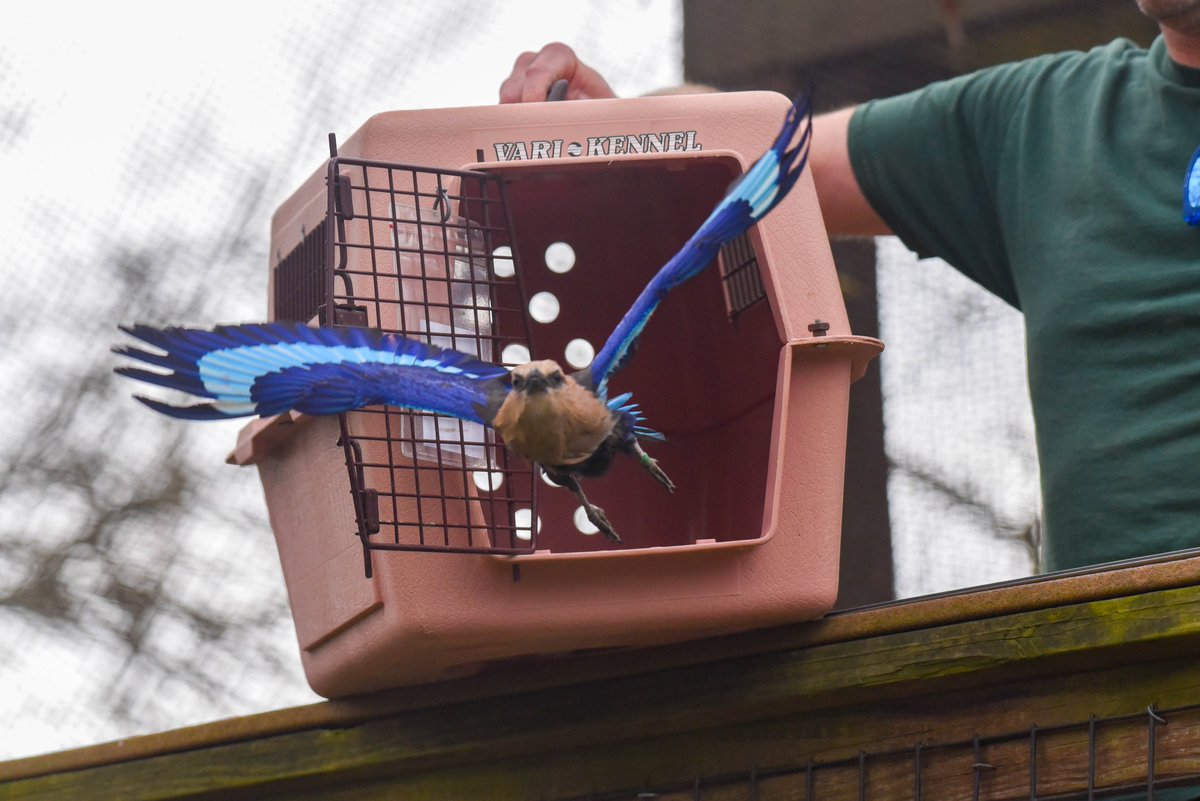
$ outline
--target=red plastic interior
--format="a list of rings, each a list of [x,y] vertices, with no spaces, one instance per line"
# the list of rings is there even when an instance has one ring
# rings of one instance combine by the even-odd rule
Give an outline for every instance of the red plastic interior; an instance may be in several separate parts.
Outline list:
[[[716,265],[669,296],[647,325],[634,360],[610,381],[610,395],[632,391],[651,427],[666,434],[668,442],[644,444],[678,486],[672,495],[632,459],[620,458],[608,476],[583,482],[588,499],[604,508],[627,549],[690,544],[702,539],[745,540],[761,537],[778,354],[781,344],[768,302],[759,302],[730,322]],[[557,297],[562,311],[551,324],[530,322],[533,358],[553,358],[569,370],[563,351],[570,339],[585,338],[598,350],[648,280],[695,231],[741,170],[729,156],[698,157],[547,166],[529,162],[491,168],[505,176],[525,297],[547,290]],[[581,536],[572,519],[578,504],[571,492],[542,484],[538,489],[539,548],[559,553],[613,549],[603,535]],[[565,274],[552,273],[545,265],[545,249],[554,242],[568,242],[576,254],[575,267]]]

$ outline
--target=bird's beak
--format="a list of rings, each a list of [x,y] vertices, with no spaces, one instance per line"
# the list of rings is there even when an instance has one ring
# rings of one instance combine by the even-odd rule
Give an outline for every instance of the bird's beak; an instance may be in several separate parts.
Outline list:
[[[538,372],[532,372],[526,377],[525,390],[526,394],[530,395],[542,393],[546,392],[549,387],[549,383],[546,377]]]

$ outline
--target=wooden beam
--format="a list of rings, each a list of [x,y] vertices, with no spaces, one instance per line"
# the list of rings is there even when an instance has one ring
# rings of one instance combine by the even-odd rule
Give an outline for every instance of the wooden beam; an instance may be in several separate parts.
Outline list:
[[[666,781],[806,758],[841,759],[868,744],[873,749],[962,735],[965,725],[986,720],[995,732],[1028,719],[1030,700],[1077,715],[1122,713],[1154,701],[1162,706],[1200,695],[1193,656],[1200,647],[1200,587],[1190,586],[795,648],[740,655],[636,673],[581,679],[581,660],[563,660],[558,667],[570,666],[556,686],[520,687],[523,668],[515,664],[503,669],[516,688],[471,695],[464,687],[427,689],[429,703],[416,703],[416,690],[381,716],[367,712],[367,699],[337,705],[341,717],[319,704],[291,731],[268,716],[239,722],[206,727],[207,743],[177,744],[180,751],[34,777],[0,786],[3,798],[188,798],[213,793],[253,794],[351,786],[436,787],[477,776],[522,775],[506,783],[522,792],[490,792],[489,798],[519,797],[545,774],[558,776],[548,787],[616,787],[630,775],[643,774],[647,781]],[[954,710],[973,710],[965,719]]]

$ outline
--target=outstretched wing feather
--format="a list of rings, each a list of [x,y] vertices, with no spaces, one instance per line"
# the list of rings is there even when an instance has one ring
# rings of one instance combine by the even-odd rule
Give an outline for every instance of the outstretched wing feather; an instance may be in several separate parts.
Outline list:
[[[169,416],[199,420],[275,414],[291,410],[314,414],[331,414],[372,405],[387,405],[448,415],[488,425],[508,388],[507,369],[460,352],[369,329],[314,329],[301,324],[276,323],[218,327],[211,330],[179,328],[160,329],[137,324],[123,330],[162,352],[158,354],[132,345],[116,349],[118,354],[170,373],[123,366],[115,372],[130,378],[207,399],[205,403],[181,406],[139,397],[147,406]]]

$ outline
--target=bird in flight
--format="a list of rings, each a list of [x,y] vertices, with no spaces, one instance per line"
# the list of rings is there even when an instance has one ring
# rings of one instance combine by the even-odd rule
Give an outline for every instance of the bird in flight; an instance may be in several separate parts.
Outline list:
[[[774,143],[731,188],[692,237],[651,279],[587,368],[568,374],[553,360],[530,361],[511,370],[464,353],[373,329],[313,327],[300,323],[244,324],[205,329],[122,326],[123,331],[156,349],[152,351],[130,345],[114,349],[116,353],[169,373],[122,365],[116,373],[206,399],[199,404],[180,406],[137,395],[137,400],[163,414],[182,419],[209,420],[275,415],[291,410],[316,416],[381,405],[446,415],[492,427],[511,450],[541,466],[550,480],[575,494],[590,521],[613,542],[622,542],[603,510],[588,501],[578,479],[603,476],[619,453],[632,456],[670,492],[676,487],[639,441],[665,438],[648,427],[629,393],[609,397],[608,382],[629,360],[650,317],[671,290],[702,272],[716,257],[720,247],[763,218],[785,197],[806,167],[812,133],[811,90],[796,98]]]

